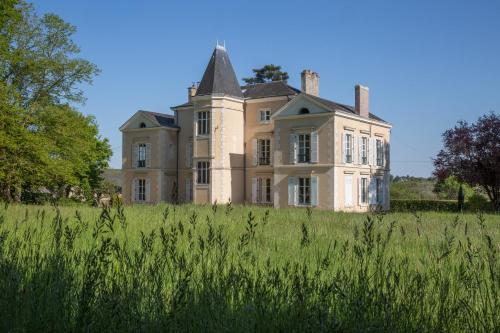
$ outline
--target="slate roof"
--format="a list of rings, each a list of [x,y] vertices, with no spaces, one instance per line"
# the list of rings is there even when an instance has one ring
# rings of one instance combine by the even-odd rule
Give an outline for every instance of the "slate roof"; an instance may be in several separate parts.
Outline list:
[[[353,106],[346,105],[342,104],[326,99],[315,96],[314,95],[306,94],[309,97],[324,105],[333,111],[336,110],[357,115]],[[377,116],[371,113],[369,113],[369,119],[387,123],[386,121]]]
[[[260,83],[243,86],[241,88],[245,98],[250,98],[248,99],[257,98],[296,95],[301,91],[290,86],[283,81],[274,81],[272,82],[264,83]]]
[[[196,96],[218,94],[231,96],[240,98],[244,97],[227,53],[224,47],[216,46],[205,71],[197,91]]]
[[[156,120],[156,121],[159,125],[165,127],[178,128],[180,127],[175,124],[175,119],[173,115],[171,115],[148,111],[140,110],[138,111],[144,114],[154,121]]]

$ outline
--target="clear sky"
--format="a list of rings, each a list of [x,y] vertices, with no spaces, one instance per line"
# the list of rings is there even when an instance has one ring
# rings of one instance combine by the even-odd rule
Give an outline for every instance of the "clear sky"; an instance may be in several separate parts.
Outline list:
[[[270,1],[89,1],[38,0],[33,3],[39,13],[54,12],[78,28],[75,40],[82,49],[81,56],[95,63],[102,71],[91,86],[84,86],[87,103],[79,109],[83,112],[95,115],[103,135],[109,139],[113,148],[112,167],[121,168],[121,135],[118,128],[138,109],[170,113],[169,107],[186,101],[188,85],[200,80],[217,40],[224,40],[238,78],[251,76],[251,69],[270,63],[281,65],[290,75],[289,85],[300,88],[300,70],[308,68],[320,73],[320,96],[350,105],[354,104],[354,84],[360,83],[370,87],[370,111],[393,124],[391,143],[392,175],[430,176],[433,170],[431,159],[441,147],[441,133],[459,120],[473,121],[490,110],[500,111],[500,1],[444,1],[349,1]]]

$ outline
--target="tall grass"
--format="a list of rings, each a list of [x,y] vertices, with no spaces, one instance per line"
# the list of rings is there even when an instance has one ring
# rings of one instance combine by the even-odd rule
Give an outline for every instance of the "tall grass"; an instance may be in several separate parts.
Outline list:
[[[100,210],[88,208],[8,206],[0,207],[0,331],[204,331],[333,331],[344,332],[367,331],[403,332],[500,332],[500,269],[499,262],[500,218],[496,215],[455,215],[444,213],[369,215],[333,213],[298,209],[282,210],[228,205],[203,207],[159,205],[127,207]]]

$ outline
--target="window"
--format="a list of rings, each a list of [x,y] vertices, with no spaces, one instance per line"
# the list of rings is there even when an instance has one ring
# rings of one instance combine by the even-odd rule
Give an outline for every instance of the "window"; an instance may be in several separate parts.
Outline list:
[[[352,134],[345,134],[345,163],[352,163],[352,158],[353,158],[352,154],[353,148],[353,138]]]
[[[256,198],[258,203],[270,203],[272,202],[271,197],[271,178],[257,178],[257,198]]]
[[[210,131],[210,113],[207,111],[203,111],[201,112],[197,112],[197,134],[200,135],[208,135]]]
[[[309,205],[311,202],[311,178],[299,178],[298,199],[298,204],[301,205]]]
[[[368,138],[366,137],[362,137],[361,140],[361,164],[365,165],[368,164]]]
[[[305,108],[302,108],[299,110],[299,114],[308,114],[310,113],[309,109],[308,109],[304,107]]]
[[[310,134],[298,134],[298,162],[301,163],[309,163],[311,160],[311,153]]]
[[[146,128],[146,124],[143,122],[140,123],[140,128]]]
[[[209,170],[210,166],[210,162],[206,161],[201,161],[197,162],[197,184],[209,184],[210,182],[210,175]]]
[[[368,178],[364,177],[360,179],[360,203],[363,204],[367,204],[368,202]]]
[[[136,190],[136,196],[135,200],[138,201],[146,201],[146,179],[137,179],[136,187],[135,192]]]
[[[261,123],[265,123],[270,121],[271,114],[271,110],[260,110],[260,116],[259,118]]]
[[[147,149],[147,148],[146,144],[139,144],[138,147],[138,153],[137,166],[140,168],[146,167]]]
[[[377,139],[376,142],[376,165],[379,166],[383,166],[383,144],[382,140]]]
[[[270,139],[260,139],[256,142],[258,142],[258,161],[259,165],[270,165],[271,158]]]
[[[383,202],[383,184],[382,179],[378,178],[376,178],[376,203],[378,204],[382,204]]]

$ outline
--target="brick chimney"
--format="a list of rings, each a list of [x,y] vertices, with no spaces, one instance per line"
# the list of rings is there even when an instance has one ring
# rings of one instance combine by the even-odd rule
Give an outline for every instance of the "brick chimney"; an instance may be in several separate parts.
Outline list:
[[[308,70],[303,70],[301,74],[301,91],[308,94],[316,96],[319,96],[319,74],[310,70],[306,69]]]
[[[198,87],[198,83],[194,83],[189,87],[188,88],[188,100],[189,102],[193,99],[191,98],[196,95]]]
[[[368,118],[369,116],[369,88],[358,84],[358,85],[355,86],[355,113],[363,117]]]

